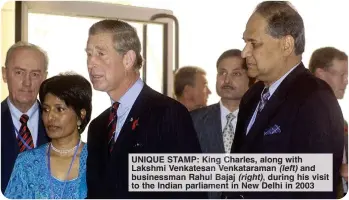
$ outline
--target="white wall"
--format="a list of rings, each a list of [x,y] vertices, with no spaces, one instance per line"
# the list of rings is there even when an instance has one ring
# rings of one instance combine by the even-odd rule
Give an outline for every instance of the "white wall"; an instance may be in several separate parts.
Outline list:
[[[210,104],[220,101],[215,91],[216,68],[215,63],[221,53],[228,49],[235,48],[243,49],[244,45],[242,35],[247,21],[257,4],[262,1],[256,0],[247,0],[243,1],[231,0],[219,0],[211,1],[189,0],[185,1],[171,0],[130,0],[129,3],[133,5],[140,6],[167,9],[172,10],[179,21],[180,25],[180,66],[189,65],[197,65],[205,69],[208,73],[208,77],[209,87],[213,93],[207,102]],[[305,24],[306,46],[303,56],[303,63],[308,67],[308,62],[313,51],[318,48],[326,46],[332,46],[341,50],[349,54],[349,32],[348,28],[349,20],[349,11],[346,1],[333,0],[329,1],[321,0],[291,0],[290,2],[295,6],[303,18]],[[349,91],[346,92],[345,99],[340,102],[345,118],[349,120]]]

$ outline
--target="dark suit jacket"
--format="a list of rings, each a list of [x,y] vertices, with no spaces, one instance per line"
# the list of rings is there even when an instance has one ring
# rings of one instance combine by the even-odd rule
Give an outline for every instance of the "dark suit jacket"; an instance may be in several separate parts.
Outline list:
[[[221,104],[218,103],[205,107],[197,109],[191,112],[191,114],[195,129],[197,133],[201,148],[203,153],[225,153],[223,141],[222,129],[221,124],[221,116],[220,105]],[[220,199],[222,192],[209,192],[208,195],[209,199]]]
[[[201,147],[203,153],[225,153],[224,148],[222,132],[221,123],[221,118],[220,105],[221,104],[218,103],[205,107],[197,109],[191,112],[191,114],[195,129],[196,130]]]
[[[255,121],[248,134],[246,135],[247,127],[259,101],[261,93],[264,87],[263,83],[259,82],[252,86],[243,97],[240,106],[236,132],[233,144],[232,153],[333,153],[333,192],[246,192],[228,193],[228,198],[273,198],[280,199],[287,198],[291,199],[298,198],[311,198],[318,199],[322,198],[335,199],[339,178],[339,168],[342,162],[343,150],[343,118],[340,107],[337,100],[328,84],[312,75],[301,63],[285,78],[271,97],[264,108]],[[275,125],[279,125],[282,133],[264,136],[264,131]]]
[[[143,89],[137,98],[124,124],[116,141],[111,157],[108,156],[107,126],[110,109],[108,109],[91,122],[88,132],[88,149],[89,155],[87,159],[87,176],[88,198],[181,198],[207,198],[207,194],[195,192],[186,193],[182,192],[128,192],[128,157],[129,153],[201,153],[200,145],[197,138],[189,113],[186,108],[176,101],[153,90],[145,84]],[[137,127],[133,131],[131,119],[139,119]]]
[[[11,115],[10,110],[7,103],[7,98],[1,104],[1,191],[4,193],[11,175],[14,164],[16,159],[19,152],[19,149],[16,137]],[[41,108],[39,114],[38,128],[38,132],[37,147],[48,142],[48,140],[45,129],[43,123],[41,119]]]

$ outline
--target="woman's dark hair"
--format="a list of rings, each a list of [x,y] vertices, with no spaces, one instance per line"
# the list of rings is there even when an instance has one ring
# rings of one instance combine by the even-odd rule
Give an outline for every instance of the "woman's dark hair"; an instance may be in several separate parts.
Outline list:
[[[78,117],[81,121],[81,125],[79,131],[80,135],[83,132],[89,122],[91,117],[92,107],[92,90],[91,85],[87,79],[80,75],[72,73],[63,73],[65,74],[60,74],[47,79],[41,84],[39,92],[39,97],[41,102],[44,102],[45,97],[49,92],[60,99],[65,102],[66,105],[74,110]],[[81,119],[81,113],[82,108],[86,110],[86,115],[84,119]]]

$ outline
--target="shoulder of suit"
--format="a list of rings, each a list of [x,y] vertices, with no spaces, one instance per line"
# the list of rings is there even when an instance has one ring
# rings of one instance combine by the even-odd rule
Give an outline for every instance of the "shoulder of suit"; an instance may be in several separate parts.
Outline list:
[[[220,105],[221,104],[217,103],[215,104],[214,104],[191,111],[190,113],[193,119],[197,119],[207,115],[212,112],[218,111],[219,113],[220,109]]]
[[[6,101],[6,99],[2,101],[1,104],[1,111],[3,112],[8,109],[7,99]]]
[[[186,109],[181,103],[174,99],[158,92],[149,87],[147,89],[145,99],[147,99],[147,106],[151,108],[161,108],[159,109],[173,108],[182,110],[186,110]]]
[[[294,97],[299,98],[306,98],[312,95],[313,95],[322,94],[320,95],[326,94],[330,95],[334,97],[333,91],[327,83],[321,79],[316,77],[312,74],[310,72],[306,72],[301,74],[292,82],[291,88],[290,86],[289,91],[289,93],[293,95]]]
[[[100,114],[95,118],[93,120],[92,118],[89,126],[93,126],[92,125],[99,122],[100,121],[104,123],[105,123],[105,118],[108,118],[110,111],[110,107],[109,107],[106,109]]]

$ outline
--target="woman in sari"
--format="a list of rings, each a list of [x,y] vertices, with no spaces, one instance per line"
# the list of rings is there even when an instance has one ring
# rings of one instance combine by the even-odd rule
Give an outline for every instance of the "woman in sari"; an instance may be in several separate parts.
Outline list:
[[[62,74],[48,79],[43,82],[40,88],[39,96],[42,104],[42,117],[47,134],[51,138],[50,142],[39,147],[22,153],[18,156],[8,185],[5,192],[5,197],[13,199],[35,199],[39,198],[52,199],[62,199],[66,198],[73,199],[81,199],[87,197],[86,171],[87,145],[81,141],[80,135],[84,130],[90,120],[92,107],[91,103],[92,91],[91,85],[84,77],[74,74]]]

